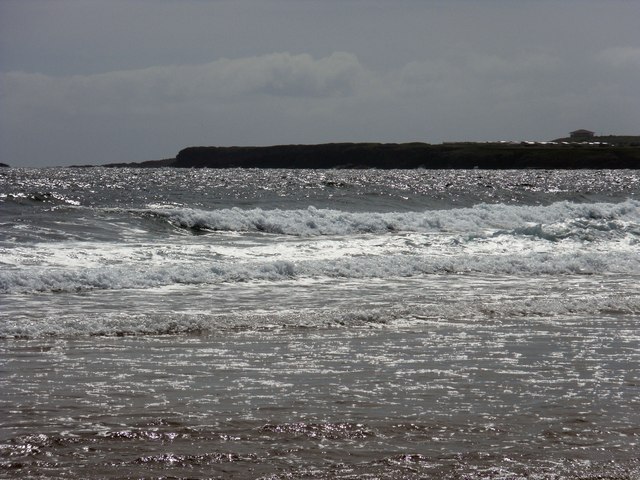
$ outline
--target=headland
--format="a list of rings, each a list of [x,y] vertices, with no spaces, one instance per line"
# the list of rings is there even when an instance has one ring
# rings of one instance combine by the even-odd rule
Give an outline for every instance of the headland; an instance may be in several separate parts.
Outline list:
[[[382,169],[549,169],[640,169],[640,136],[622,136],[592,137],[589,142],[574,142],[569,139],[559,139],[548,142],[454,142],[438,144],[415,143],[332,143],[308,145],[244,146],[231,147],[199,146],[185,148],[178,153],[175,158],[137,163],[113,163],[104,166],[150,168],[166,167],[187,168],[222,168],[357,169],[375,168]]]

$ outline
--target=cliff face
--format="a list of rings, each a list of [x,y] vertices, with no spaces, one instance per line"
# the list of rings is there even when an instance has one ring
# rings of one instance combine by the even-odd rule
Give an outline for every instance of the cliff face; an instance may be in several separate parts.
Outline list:
[[[314,145],[288,145],[264,147],[190,147],[180,151],[174,162],[167,166],[191,168],[364,168],[395,169],[425,168],[430,169],[469,169],[473,168],[492,169],[513,169],[530,168],[559,169],[640,168],[640,148],[626,146],[518,144],[486,144],[470,143],[431,145],[422,143],[392,144],[361,143],[337,143]]]

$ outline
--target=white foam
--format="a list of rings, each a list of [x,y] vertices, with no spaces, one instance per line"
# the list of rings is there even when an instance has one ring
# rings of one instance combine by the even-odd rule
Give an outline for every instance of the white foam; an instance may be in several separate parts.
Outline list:
[[[174,235],[166,231],[140,238],[114,237],[113,241],[66,241],[1,247],[4,267],[0,273],[0,293],[67,292],[101,289],[151,288],[176,284],[213,284],[222,282],[271,281],[312,278],[386,278],[470,272],[511,274],[515,275],[633,273],[640,271],[640,203],[633,199],[619,204],[596,204],[584,205],[562,202],[547,206],[480,205],[456,210],[392,213],[362,213],[310,208],[302,210],[246,210],[234,209],[211,211],[176,208],[153,211],[153,215],[188,226],[231,229],[214,235]],[[279,234],[237,233],[242,230],[268,230]],[[132,212],[148,216],[149,210]]]

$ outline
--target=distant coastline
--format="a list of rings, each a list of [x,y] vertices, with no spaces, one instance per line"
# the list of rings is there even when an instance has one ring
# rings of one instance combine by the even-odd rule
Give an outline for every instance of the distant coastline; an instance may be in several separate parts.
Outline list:
[[[112,167],[157,168],[164,167],[189,168],[229,168],[356,169],[376,168],[381,169],[474,169],[640,169],[640,136],[621,136],[595,137],[588,142],[573,143],[568,139],[558,139],[551,142],[508,142],[490,143],[456,142],[439,144],[413,143],[331,143],[311,145],[283,145],[256,147],[230,147],[198,146],[185,148],[179,152],[175,158],[135,163],[112,163],[103,166]]]

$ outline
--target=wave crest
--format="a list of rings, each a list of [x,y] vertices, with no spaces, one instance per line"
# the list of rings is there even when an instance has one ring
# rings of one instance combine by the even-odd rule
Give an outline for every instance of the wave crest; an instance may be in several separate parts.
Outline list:
[[[237,208],[208,211],[188,208],[147,210],[145,213],[163,218],[177,227],[197,231],[258,232],[273,234],[303,236],[330,235],[344,235],[366,233],[380,233],[401,231],[416,232],[477,232],[528,229],[548,225],[566,225],[569,230],[603,232],[625,229],[635,234],[640,234],[640,202],[632,200],[617,204],[580,204],[561,202],[546,206],[519,206],[499,204],[482,204],[469,208],[415,212],[349,212],[311,207],[297,210],[264,210],[259,208],[247,210]]]

